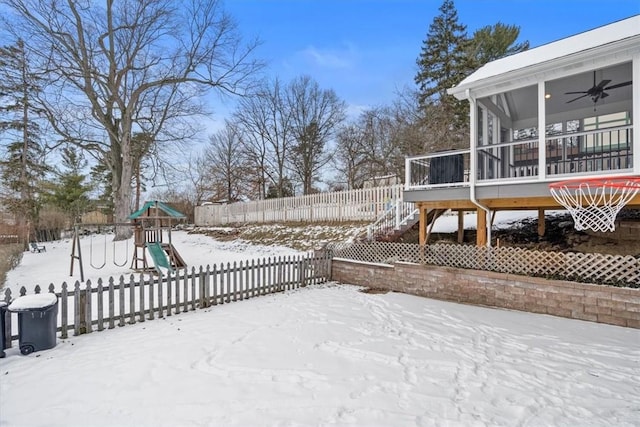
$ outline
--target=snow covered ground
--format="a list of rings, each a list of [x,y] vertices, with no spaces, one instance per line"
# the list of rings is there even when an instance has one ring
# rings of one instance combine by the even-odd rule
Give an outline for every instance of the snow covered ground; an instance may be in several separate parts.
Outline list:
[[[62,340],[54,348],[22,356],[15,345],[0,362],[0,427],[93,426],[453,426],[640,426],[640,330],[534,314],[455,304],[395,293],[377,294],[362,293],[359,287],[330,283],[233,303]],[[288,248],[251,245],[240,242],[218,242],[202,235],[175,232],[174,243],[190,266],[298,253]],[[58,284],[69,279],[70,242],[49,243],[45,254],[26,254],[21,265],[9,274],[8,286],[44,284],[44,279]],[[107,265],[101,270],[86,269],[87,276],[119,274],[127,268],[111,266],[111,241],[107,242]]]
[[[74,260],[73,277],[70,273],[72,248],[72,239],[65,239],[58,241],[45,243],[46,252],[39,253],[25,252],[19,266],[8,273],[5,288],[11,289],[14,297],[23,285],[30,294],[37,284],[45,290],[52,282],[58,292],[63,282],[72,284],[81,279],[78,260]],[[190,234],[185,231],[172,231],[172,243],[190,268],[232,262],[241,260],[298,255],[304,253],[282,246],[270,246],[252,245],[248,242],[238,241],[221,242],[201,234]],[[80,238],[85,281],[90,280],[95,284],[98,278],[106,279],[123,275],[127,277],[134,272],[130,267],[133,254],[133,237],[127,241],[112,242],[113,234],[85,236]],[[104,265],[102,268],[93,268]]]
[[[263,297],[59,341],[55,348],[22,357],[14,347],[0,363],[0,426],[327,426],[331,425],[400,426],[640,426],[640,331],[636,330],[533,314],[461,305],[395,293],[365,294],[353,286],[328,284]]]
[[[5,288],[11,289],[14,297],[23,285],[30,294],[37,284],[46,289],[52,282],[58,291],[63,281],[72,284],[81,279],[78,261],[74,261],[74,275],[70,276],[72,247],[72,238],[67,238],[59,241],[43,243],[46,247],[46,252],[38,253],[25,252],[19,266],[8,273]],[[268,245],[254,245],[244,241],[218,241],[201,234],[191,234],[186,231],[172,231],[172,243],[190,268],[251,259],[296,255],[305,253],[284,246]],[[128,276],[135,271],[129,269],[133,252],[133,237],[127,241],[112,242],[112,235],[81,236],[81,250],[83,262],[84,278],[94,283],[100,278],[104,280],[110,277]],[[506,227],[525,218],[537,218],[537,211],[501,211],[496,214],[494,228]],[[437,220],[432,231],[443,233],[456,232],[458,223],[457,215],[444,215]],[[310,242],[302,246],[311,248],[319,245],[313,245],[314,238],[327,233],[323,227],[309,226],[305,237]],[[465,214],[464,221],[466,229],[475,228],[476,222],[476,214]],[[274,234],[285,232],[281,226],[273,225]]]

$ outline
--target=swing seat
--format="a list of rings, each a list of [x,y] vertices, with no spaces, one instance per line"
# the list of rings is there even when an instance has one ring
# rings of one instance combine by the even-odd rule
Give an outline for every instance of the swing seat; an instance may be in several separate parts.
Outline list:
[[[31,248],[31,252],[36,253],[46,252],[46,248],[45,245],[39,245],[35,242],[31,242],[30,244]]]

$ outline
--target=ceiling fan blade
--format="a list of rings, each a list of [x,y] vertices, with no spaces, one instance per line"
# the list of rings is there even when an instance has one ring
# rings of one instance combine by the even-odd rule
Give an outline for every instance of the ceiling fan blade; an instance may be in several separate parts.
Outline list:
[[[589,94],[585,94],[581,96],[576,98],[569,101],[566,102],[569,103],[570,103],[582,98],[589,96]]]
[[[571,92],[565,92],[565,94],[586,94],[589,92],[587,91],[575,91]]]
[[[600,98],[605,98],[609,96],[609,94],[605,92],[601,92],[603,93],[600,96]]]
[[[594,89],[599,90],[604,88],[607,84],[611,82],[611,80],[602,80],[598,85],[591,89]]]
[[[632,81],[627,81],[629,82],[625,82],[614,85],[604,88],[604,90],[616,89],[617,88],[627,86],[632,84]]]

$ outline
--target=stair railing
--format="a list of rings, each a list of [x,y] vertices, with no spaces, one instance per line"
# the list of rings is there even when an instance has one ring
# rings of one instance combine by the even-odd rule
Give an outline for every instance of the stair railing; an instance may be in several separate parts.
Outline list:
[[[374,237],[379,235],[386,234],[386,230],[394,227],[395,221],[395,215],[396,207],[395,205],[391,205],[382,213],[374,223],[370,224],[367,228],[367,240],[372,241]]]
[[[406,225],[418,214],[418,210],[413,202],[405,202],[401,200],[397,200],[394,204],[392,204],[380,215],[376,221],[367,227],[367,240],[371,241],[375,239],[375,237],[389,234],[395,230],[399,230]]]
[[[415,203],[411,202],[403,202],[401,207],[398,207],[398,211],[396,216],[398,223],[397,221],[396,229],[400,229],[401,227],[409,224],[409,222],[413,220],[419,213],[419,209],[415,208]]]

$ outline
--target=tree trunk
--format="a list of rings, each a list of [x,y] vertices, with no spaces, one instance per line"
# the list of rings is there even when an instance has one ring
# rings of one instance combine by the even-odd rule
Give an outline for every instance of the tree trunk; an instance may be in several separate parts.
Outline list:
[[[138,163],[136,168],[135,169],[136,188],[135,197],[135,210],[137,210],[140,208],[141,188],[140,164]]]
[[[130,222],[128,217],[131,213],[132,191],[131,181],[133,172],[133,167],[130,146],[130,131],[124,130],[119,141],[112,141],[112,156],[114,159],[121,158],[121,167],[118,167],[118,162],[114,160],[115,167],[112,167],[113,183],[114,218],[116,223],[121,224]],[[132,226],[120,225],[115,226],[115,235],[114,240],[124,240],[129,238],[132,234]],[[126,129],[127,123],[122,122],[122,126]]]

